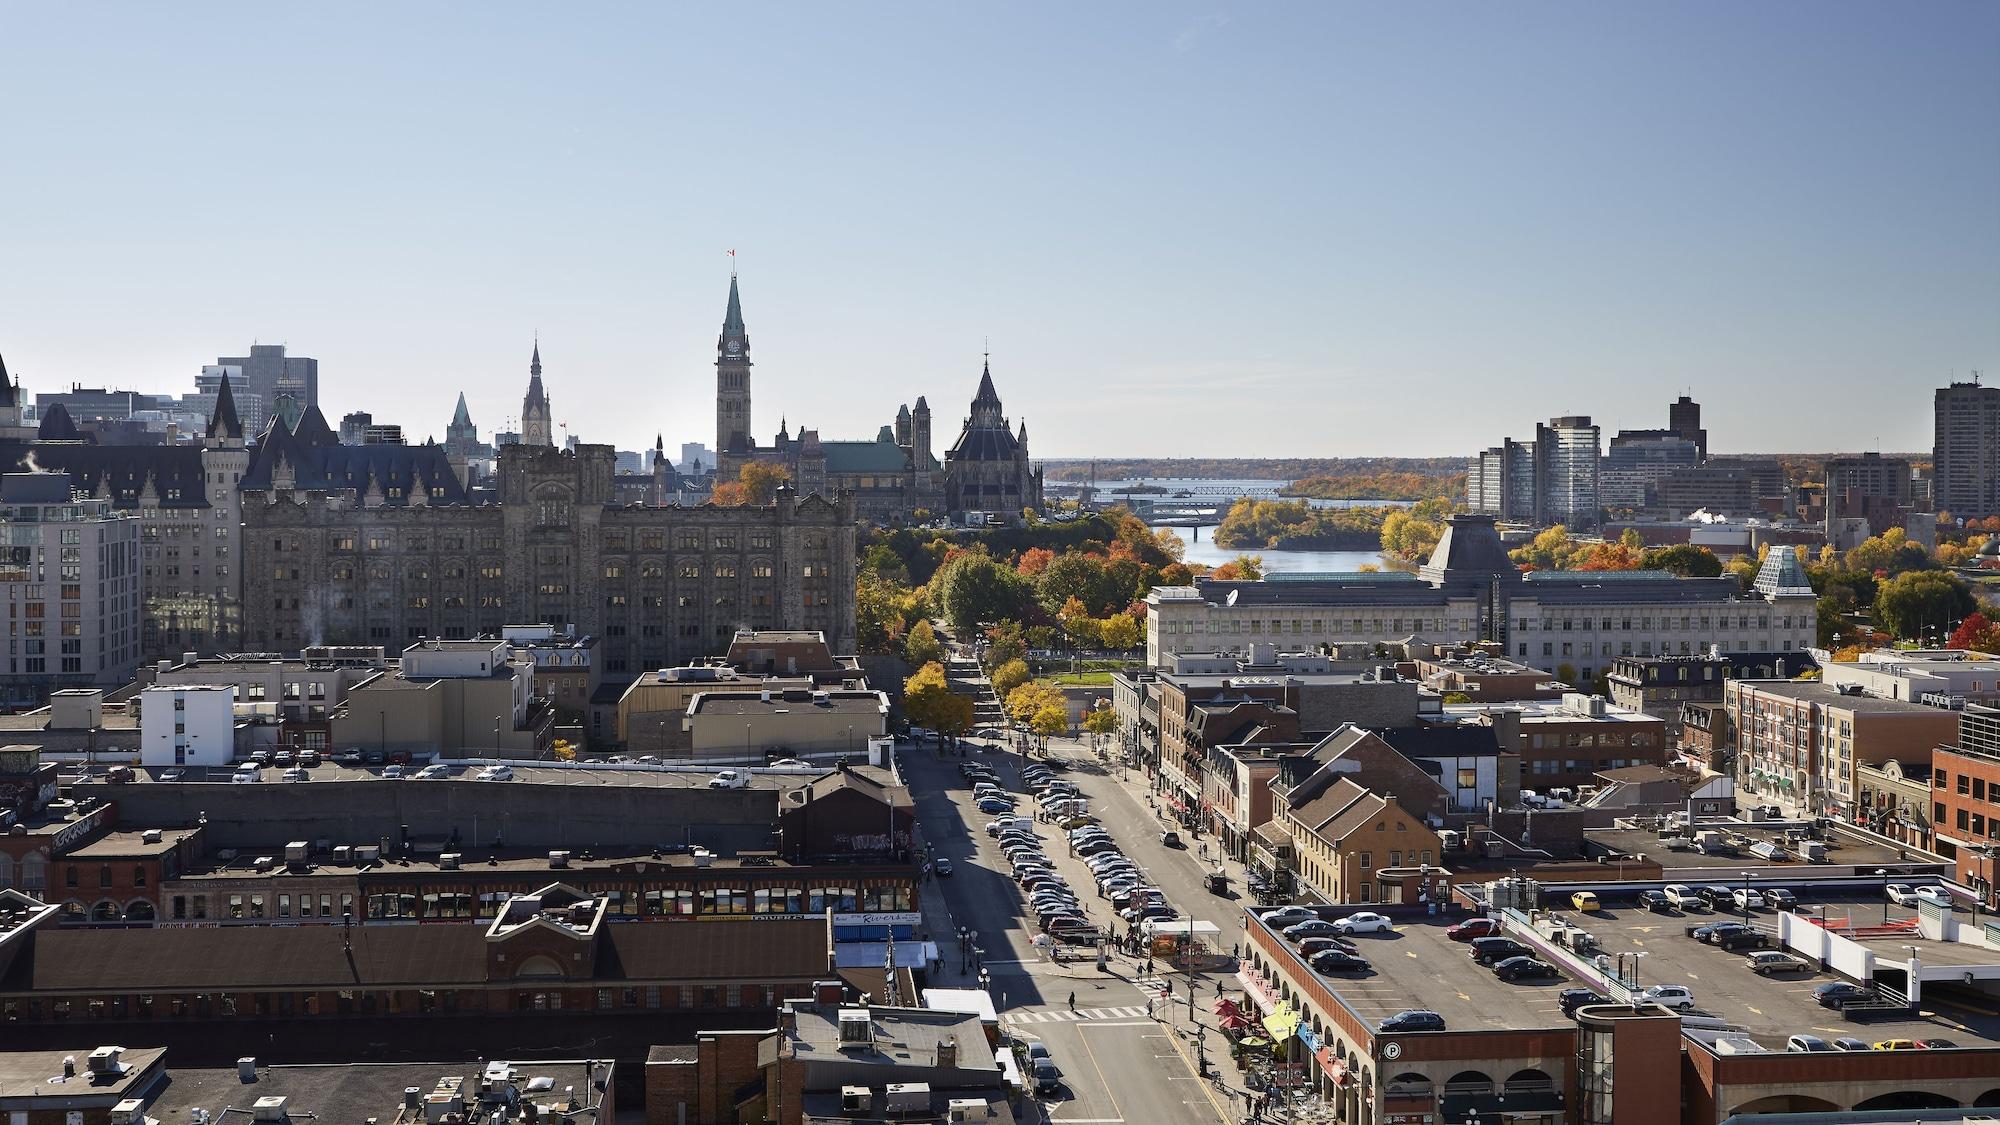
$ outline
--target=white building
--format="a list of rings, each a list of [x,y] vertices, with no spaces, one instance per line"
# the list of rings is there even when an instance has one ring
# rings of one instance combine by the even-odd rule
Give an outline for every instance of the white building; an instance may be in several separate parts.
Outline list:
[[[1773,547],[1752,594],[1742,595],[1734,578],[1681,578],[1662,572],[1519,572],[1508,558],[1489,515],[1455,515],[1429,562],[1419,573],[1276,575],[1261,581],[1201,581],[1192,586],[1156,587],[1147,598],[1148,665],[1161,668],[1177,652],[1246,652],[1251,644],[1268,643],[1294,650],[1346,644],[1391,645],[1413,637],[1432,643],[1500,642],[1507,655],[1580,684],[1609,672],[1617,656],[1696,654],[1717,646],[1724,652],[1804,652],[1816,638],[1816,601],[1794,547]]]
[[[140,765],[149,768],[181,766],[228,766],[235,758],[235,686],[216,685],[183,685],[146,688],[139,693],[140,717]]]
[[[1830,687],[1855,688],[1873,697],[1944,706],[1966,703],[2000,704],[2000,655],[1960,650],[1878,650],[1862,653],[1855,662],[1823,662],[1821,681]]]

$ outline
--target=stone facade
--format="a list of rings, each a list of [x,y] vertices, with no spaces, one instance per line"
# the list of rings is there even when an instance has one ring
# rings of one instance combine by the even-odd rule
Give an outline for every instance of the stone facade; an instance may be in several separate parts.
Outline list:
[[[500,448],[497,504],[434,503],[436,490],[412,487],[400,498],[346,489],[281,487],[281,480],[257,481],[244,492],[246,640],[260,648],[291,649],[315,643],[400,644],[426,637],[497,636],[508,622],[533,621],[600,637],[604,672],[612,677],[686,662],[724,650],[739,628],[821,630],[837,652],[854,648],[855,524],[851,502],[781,488],[773,503],[760,507],[613,507],[614,453],[610,446],[583,444],[570,451],[525,443]],[[410,447],[435,451],[443,480],[456,484],[437,447]]]

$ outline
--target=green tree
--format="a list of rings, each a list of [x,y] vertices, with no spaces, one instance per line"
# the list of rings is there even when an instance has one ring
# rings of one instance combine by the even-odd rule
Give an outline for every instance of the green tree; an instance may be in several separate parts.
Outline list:
[[[1718,577],[1722,572],[1722,562],[1710,549],[1688,544],[1678,544],[1646,550],[1641,554],[1640,569],[1667,571],[1683,577]]]
[[[1220,580],[1236,580],[1253,581],[1262,580],[1264,573],[1262,555],[1239,554],[1236,558],[1219,566],[1211,573],[1211,577]]]
[[[1015,689],[1028,681],[1031,677],[1030,670],[1024,660],[1016,658],[1003,663],[990,674],[991,685],[996,696],[1003,700]]]
[[[1964,581],[1945,571],[1910,571],[1881,583],[1873,606],[1875,623],[1901,639],[1915,639],[1929,630],[1947,636],[1963,618],[1975,610],[1976,601]]]
[[[1051,613],[1056,613],[1071,600],[1079,601],[1090,616],[1101,614],[1114,606],[1122,606],[1131,597],[1130,579],[1122,590],[1102,558],[1069,551],[1057,557],[1044,568],[1036,583],[1037,598],[1042,606]]]
[[[1143,642],[1143,629],[1137,620],[1127,613],[1118,613],[1102,622],[1100,630],[1102,642],[1107,649],[1123,651],[1137,648]]]
[[[969,634],[985,623],[1020,617],[1029,593],[1027,585],[1011,568],[1001,566],[984,553],[965,552],[945,563],[933,578],[929,587],[934,608],[961,634]]]
[[[921,666],[941,660],[944,655],[944,647],[937,637],[933,627],[928,619],[920,619],[909,631],[905,640],[904,651],[906,659],[913,665]]]
[[[991,626],[986,633],[988,643],[985,654],[989,668],[997,668],[1011,662],[1025,659],[1028,647],[1021,622],[1008,619]]]
[[[888,654],[896,651],[905,633],[908,614],[915,600],[911,591],[888,580],[873,572],[865,571],[856,576],[856,603],[857,645],[861,652],[871,654]]]

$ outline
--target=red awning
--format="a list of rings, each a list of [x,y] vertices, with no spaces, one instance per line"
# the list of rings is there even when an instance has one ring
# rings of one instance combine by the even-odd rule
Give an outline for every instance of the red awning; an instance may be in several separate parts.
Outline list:
[[[1336,1085],[1343,1086],[1351,1084],[1353,1079],[1345,1064],[1338,1059],[1333,1048],[1329,1047],[1322,1047],[1316,1058],[1322,1068]]]
[[[1232,1014],[1239,1014],[1239,1010],[1235,1000],[1229,997],[1217,997],[1213,1009],[1218,1016],[1226,1016]]]

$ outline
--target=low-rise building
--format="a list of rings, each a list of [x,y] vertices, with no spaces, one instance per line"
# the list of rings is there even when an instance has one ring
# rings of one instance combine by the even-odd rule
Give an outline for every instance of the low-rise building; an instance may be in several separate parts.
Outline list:
[[[1454,705],[1444,708],[1446,721],[1491,725],[1504,750],[1519,755],[1521,786],[1543,792],[1553,788],[1579,789],[1592,783],[1598,772],[1622,767],[1663,764],[1667,756],[1664,720],[1644,713],[1611,706],[1602,696],[1568,693],[1557,701],[1526,701],[1496,705]]]
[[[140,713],[140,765],[152,768],[184,766],[225,766],[237,759],[235,687],[214,684],[147,688],[136,697]]]
[[[1344,777],[1336,779],[1313,799],[1283,811],[1283,824],[1293,843],[1299,879],[1331,903],[1391,902],[1402,888],[1401,874],[1408,868],[1438,864],[1442,853],[1440,837],[1420,816],[1389,797],[1373,792]],[[1397,879],[1384,880],[1384,871],[1398,872]]]
[[[1990,909],[1999,900],[1994,891],[2000,884],[2000,709],[1973,705],[1961,713],[1957,734],[1937,746],[1931,757],[1931,809],[1933,820],[1933,850],[1955,862],[1958,882],[1973,889]]]
[[[502,639],[454,640],[430,639],[409,646],[395,672],[381,672],[355,685],[344,701],[330,713],[334,749],[361,748],[462,758],[550,759],[553,755],[554,708],[535,692],[534,664],[514,657],[510,643]]]
[[[547,624],[506,626],[501,632],[516,658],[530,662],[534,666],[536,690],[555,708],[557,723],[577,727],[588,727],[591,701],[601,681],[602,671],[598,657],[599,640],[592,636],[577,636],[573,629],[559,629]]]
[[[1459,702],[1491,703],[1518,700],[1538,700],[1559,699],[1564,692],[1573,689],[1550,673],[1492,653],[1474,650],[1431,657],[1421,657],[1412,662],[1412,674],[1429,690],[1445,697],[1457,695],[1466,697]]]
[[[779,692],[738,693],[726,691],[698,693],[690,702],[684,719],[692,758],[698,762],[760,763],[772,758],[829,759],[843,754],[859,762],[887,734],[888,700],[880,691],[791,689]]]
[[[1808,651],[1728,653],[1713,651],[1697,655],[1619,656],[1605,679],[1611,704],[1629,710],[1640,711],[1666,720],[1669,741],[1679,736],[1681,705],[1686,702],[1721,702],[1723,684],[1734,679],[1786,679],[1815,667]]]
[[[1931,784],[1932,768],[1928,756],[1904,761],[1892,758],[1879,763],[1859,762],[1855,768],[1858,793],[1857,822],[1884,836],[1926,851],[1933,849]]]
[[[812,632],[739,630],[721,659],[660,670],[637,678],[621,690],[615,705],[615,728],[607,733],[630,754],[661,754],[686,758],[691,747],[685,720],[689,703],[702,692],[759,694],[792,690],[838,689],[863,690],[868,684],[856,657],[835,655],[822,634]]]
[[[1878,649],[1861,653],[1854,661],[1829,661],[1821,667],[1821,682],[1831,687],[1856,690],[1871,696],[1943,707],[1958,707],[1967,703],[2000,704],[2000,656],[1972,651]]]
[[[129,700],[154,687],[233,687],[239,718],[274,719],[276,749],[327,751],[330,747],[330,713],[356,684],[395,667],[379,646],[311,646],[292,656],[280,653],[235,653],[211,658],[185,652],[178,661],[165,659],[140,666],[132,683],[112,694],[113,700]]]

